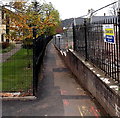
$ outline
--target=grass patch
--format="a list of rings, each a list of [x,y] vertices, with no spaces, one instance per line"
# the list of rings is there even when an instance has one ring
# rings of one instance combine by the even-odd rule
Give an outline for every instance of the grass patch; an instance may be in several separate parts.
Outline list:
[[[32,64],[32,50],[29,50],[29,58],[27,55],[27,50],[25,49],[20,49],[19,51],[12,56],[5,62],[2,65],[2,91],[27,91],[32,87],[32,83],[33,75],[32,66],[30,67],[32,68],[27,68],[29,62],[30,60],[31,66]]]

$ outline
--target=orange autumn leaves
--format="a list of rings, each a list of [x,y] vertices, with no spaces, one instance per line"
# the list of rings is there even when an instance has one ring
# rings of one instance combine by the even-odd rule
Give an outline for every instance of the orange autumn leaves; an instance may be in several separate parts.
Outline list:
[[[55,34],[55,28],[59,26],[60,20],[58,11],[54,9],[54,8],[49,11],[50,12],[49,16],[44,10],[44,9],[41,8],[43,13],[42,14],[38,12],[33,10],[32,7],[33,7],[32,4],[28,6],[27,5],[27,9],[22,9],[24,8],[18,9],[20,10],[16,12],[16,11],[14,12],[7,9],[5,9],[5,12],[7,16],[8,14],[9,22],[9,34],[7,34],[7,36],[9,35],[9,38],[13,40],[22,40],[28,38],[33,38],[33,30],[32,30],[33,28],[37,29],[37,36],[42,35],[40,34],[45,34],[46,32],[49,33],[51,35]],[[51,5],[50,3],[50,6],[51,7],[54,7],[52,6]],[[21,10],[23,12],[18,12]],[[50,32],[47,32],[48,30],[48,28]],[[49,7],[49,4],[48,5]]]

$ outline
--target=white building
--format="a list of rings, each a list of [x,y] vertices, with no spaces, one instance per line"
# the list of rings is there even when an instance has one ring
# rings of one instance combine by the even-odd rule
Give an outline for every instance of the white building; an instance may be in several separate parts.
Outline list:
[[[3,20],[5,16],[2,10],[2,7],[0,5],[0,42],[6,42],[5,33],[6,35],[6,24],[3,23]]]

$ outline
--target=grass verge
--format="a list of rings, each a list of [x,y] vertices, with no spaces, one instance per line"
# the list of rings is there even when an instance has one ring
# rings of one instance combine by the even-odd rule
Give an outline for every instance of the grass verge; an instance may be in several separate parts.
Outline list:
[[[27,91],[30,89],[31,89],[32,85],[32,81],[33,75],[32,66],[30,67],[32,68],[27,68],[29,62],[29,60],[32,65],[32,51],[33,50],[29,50],[29,57],[27,54],[27,50],[25,49],[20,49],[19,51],[9,58],[6,62],[2,63],[2,91],[6,92],[7,90],[7,92],[20,91],[20,92]]]

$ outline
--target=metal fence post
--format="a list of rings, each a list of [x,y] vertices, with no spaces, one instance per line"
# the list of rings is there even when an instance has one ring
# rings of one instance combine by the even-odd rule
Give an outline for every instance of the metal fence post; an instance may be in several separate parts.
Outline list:
[[[56,44],[56,34],[55,36],[55,46]]]
[[[120,61],[120,1],[120,0],[118,2],[118,31],[119,35],[118,40],[119,50],[118,48],[119,52],[118,54],[119,54],[118,58],[119,58]],[[118,78],[119,88],[120,86],[120,78]],[[118,68],[118,72],[119,74],[120,69],[119,65]],[[119,76],[117,77],[120,77],[120,75],[118,74]],[[120,63],[120,62],[117,62],[119,63]]]
[[[36,60],[35,56],[36,58],[35,52],[36,54],[36,45],[35,47],[36,43],[35,41],[36,37],[36,31],[33,27],[33,94],[35,97],[36,93],[37,89],[36,91],[37,87],[37,83],[36,85],[37,78],[36,73],[36,61],[35,58]]]
[[[60,37],[58,35],[59,43],[59,50],[60,48]]]
[[[85,37],[85,59],[87,62],[88,57],[87,48],[87,30],[86,19],[84,19],[84,25]]]
[[[73,22],[73,49],[75,52],[76,48],[76,40],[75,31],[75,27]]]

